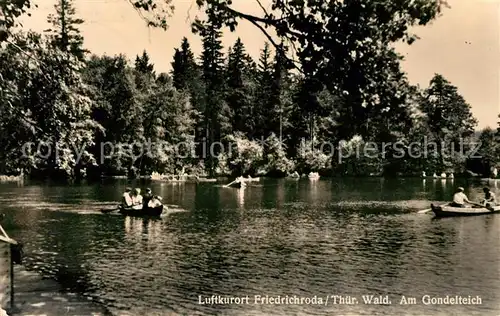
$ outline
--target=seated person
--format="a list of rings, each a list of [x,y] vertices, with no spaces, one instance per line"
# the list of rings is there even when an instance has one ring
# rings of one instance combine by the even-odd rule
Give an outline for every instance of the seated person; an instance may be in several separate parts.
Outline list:
[[[457,192],[454,194],[452,203],[450,203],[450,206],[457,207],[466,207],[466,204],[473,204],[473,203],[469,201],[467,196],[465,195],[463,187],[458,187]]]
[[[141,205],[142,207],[143,202],[143,198],[141,194],[140,195],[141,190],[138,188],[136,188],[132,197],[133,203],[134,206],[139,205]]]
[[[151,198],[153,198],[152,190],[149,187],[148,189],[147,187],[146,192],[143,197],[143,203],[146,205]]]
[[[125,191],[122,196],[122,205],[125,207],[130,207],[133,205],[132,190],[130,187],[127,187],[125,190]]]
[[[162,201],[161,203],[162,198],[159,196],[152,196],[150,200],[147,202],[147,206],[150,208],[153,208],[158,207],[162,205]]]
[[[485,195],[485,199],[480,203],[488,207],[489,206],[491,207],[496,205],[496,199],[495,195],[491,192],[489,188],[483,188],[483,191]]]

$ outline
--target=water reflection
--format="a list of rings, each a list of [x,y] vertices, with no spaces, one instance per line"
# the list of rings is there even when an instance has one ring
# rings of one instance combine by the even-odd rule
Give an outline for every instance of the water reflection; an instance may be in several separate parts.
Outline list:
[[[162,233],[162,219],[144,218],[139,218],[126,216],[124,220],[124,225],[125,237],[127,241],[132,242],[138,242],[147,241],[147,244],[152,245],[157,243],[161,237]]]
[[[457,315],[499,315],[500,285],[498,281],[500,216],[431,220],[431,216],[408,213],[409,204],[427,208],[430,201],[450,199],[457,185],[465,186],[471,198],[480,198],[482,186],[471,186],[457,179],[453,182],[410,180],[382,180],[374,179],[322,179],[318,181],[263,181],[263,186],[252,186],[242,190],[220,188],[210,184],[190,185],[172,185],[150,184],[154,192],[160,192],[168,203],[175,204],[190,211],[171,214],[160,220],[54,211],[63,200],[69,200],[72,208],[81,209],[81,201],[109,202],[119,195],[122,187],[104,186],[82,188],[82,193],[71,187],[67,189],[37,186],[21,188],[14,186],[0,187],[0,200],[7,215],[9,234],[26,242],[26,266],[59,281],[65,286],[102,302],[117,315],[217,314],[238,315],[432,315],[444,312],[442,306],[388,306],[360,305],[323,307],[282,305],[244,306],[239,305],[211,306],[197,304],[197,295],[308,295],[385,293],[395,295],[480,295],[483,301],[481,306],[446,306],[446,313]],[[35,208],[35,204],[44,202],[44,208]],[[29,201],[24,207],[16,200]]]
[[[241,188],[237,189],[237,205],[239,209],[243,209],[244,207],[245,200],[245,196],[247,189],[245,188]]]

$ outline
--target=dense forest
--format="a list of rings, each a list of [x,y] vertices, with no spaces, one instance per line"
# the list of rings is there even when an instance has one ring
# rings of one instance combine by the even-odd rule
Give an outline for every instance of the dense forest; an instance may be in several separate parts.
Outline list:
[[[316,171],[326,175],[406,175],[448,172],[463,173],[468,169],[482,174],[500,162],[500,127],[496,130],[487,129],[478,134],[470,106],[451,83],[439,73],[429,80],[429,87],[422,88],[411,84],[400,65],[402,58],[393,47],[394,42],[404,41],[409,44],[418,39],[407,30],[415,24],[424,25],[438,17],[443,2],[433,0],[389,2],[385,1],[273,1],[273,11],[257,18],[232,9],[230,1],[216,0],[197,1],[206,14],[205,20],[195,20],[193,30],[202,40],[203,52],[196,57],[185,38],[171,56],[171,73],[157,73],[146,51],[130,60],[124,55],[98,56],[86,50],[79,28],[82,23],[71,0],[61,0],[47,19],[53,27],[43,33],[25,32],[16,27],[16,20],[28,10],[29,0],[21,0],[10,6],[2,2],[0,20],[0,134],[3,150],[0,154],[0,174],[24,173],[33,177],[45,176],[74,178],[107,175],[124,175],[135,177],[153,173],[211,175],[255,175],[284,176],[295,171],[302,173]],[[238,19],[246,19],[268,34],[262,25],[273,28],[278,35],[264,44],[258,60],[253,60],[246,51],[244,43],[239,39],[230,47],[222,47],[222,30],[227,27],[236,29]],[[151,13],[150,27],[167,27],[169,6],[160,10],[149,1],[134,1],[137,10]]]

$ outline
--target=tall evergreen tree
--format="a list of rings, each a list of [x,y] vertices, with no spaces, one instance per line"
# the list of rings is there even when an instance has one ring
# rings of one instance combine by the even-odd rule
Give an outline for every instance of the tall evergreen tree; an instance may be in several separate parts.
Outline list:
[[[221,43],[222,32],[217,24],[213,23],[209,23],[200,30],[203,44],[202,61],[202,76],[205,86],[205,96],[203,113],[205,129],[205,136],[208,143],[206,148],[211,148],[213,143],[221,140],[231,132],[231,114],[230,110],[225,102],[224,91],[224,58],[222,42]],[[216,161],[215,156],[219,153],[206,153],[208,157],[207,165],[211,173],[214,174]]]
[[[246,52],[244,45],[239,37],[228,54],[228,59],[226,75],[227,87],[227,102],[233,113],[233,130],[243,132],[246,136],[251,138],[255,136],[255,128],[259,119],[254,110],[254,94],[253,67],[251,58]]]
[[[140,72],[145,74],[149,74],[155,77],[154,66],[150,61],[150,58],[148,53],[144,50],[141,56],[137,55],[135,61],[135,69]]]
[[[273,76],[273,68],[271,56],[271,51],[268,43],[265,41],[263,50],[261,52],[257,69],[258,88],[255,105],[255,118],[256,128],[255,126],[256,134],[260,137],[268,137],[272,131],[277,135],[277,131],[273,125],[273,123],[277,123],[274,111],[274,106],[276,102],[273,98],[272,94]]]
[[[272,132],[279,136],[280,141],[283,142],[283,132],[288,126],[288,120],[289,112],[293,104],[291,97],[293,93],[293,88],[288,68],[287,66],[286,49],[283,44],[276,51],[273,63],[272,81],[270,95],[272,110],[271,116],[275,119],[268,124],[273,127]]]
[[[48,15],[47,20],[53,27],[45,31],[51,35],[53,45],[54,45],[63,51],[69,52],[78,57],[78,59],[83,60],[88,51],[83,48],[84,37],[80,33],[79,26],[84,23],[84,20],[76,17],[76,10],[74,6],[73,0],[58,0],[58,3],[54,6],[56,13]]]
[[[197,66],[193,52],[191,50],[190,45],[188,39],[184,37],[182,40],[181,47],[175,49],[172,65],[172,74],[174,87],[179,90],[189,89],[193,81],[198,79]]]

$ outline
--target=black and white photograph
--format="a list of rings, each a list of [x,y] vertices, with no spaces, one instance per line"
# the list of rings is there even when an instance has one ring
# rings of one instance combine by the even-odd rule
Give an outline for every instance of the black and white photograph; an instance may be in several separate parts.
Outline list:
[[[201,315],[242,316],[500,316],[500,0],[0,0],[0,311],[0,316],[146,316]]]

